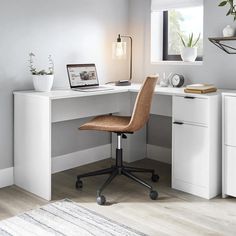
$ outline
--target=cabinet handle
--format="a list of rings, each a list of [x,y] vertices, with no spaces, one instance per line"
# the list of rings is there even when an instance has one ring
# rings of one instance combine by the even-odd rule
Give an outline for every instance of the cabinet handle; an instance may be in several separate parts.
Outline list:
[[[183,97],[186,99],[195,99],[195,97],[187,96]]]
[[[183,125],[185,123],[181,122],[173,122],[173,124],[179,125]]]

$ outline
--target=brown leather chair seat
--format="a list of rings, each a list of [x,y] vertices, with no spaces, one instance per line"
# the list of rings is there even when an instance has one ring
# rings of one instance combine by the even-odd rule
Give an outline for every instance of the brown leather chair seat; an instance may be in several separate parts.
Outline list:
[[[129,132],[129,125],[131,118],[132,117],[119,116],[107,115],[104,115],[96,117],[95,118],[83,125],[78,129],[83,130],[94,130],[101,131],[116,132],[125,133]]]

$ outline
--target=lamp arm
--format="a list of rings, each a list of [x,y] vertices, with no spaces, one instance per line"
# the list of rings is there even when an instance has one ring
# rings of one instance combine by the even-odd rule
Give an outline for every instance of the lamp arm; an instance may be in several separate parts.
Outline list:
[[[129,80],[132,80],[133,66],[133,40],[131,36],[129,36],[123,35],[125,36],[121,35],[120,34],[120,38],[128,38],[130,41],[130,76]]]

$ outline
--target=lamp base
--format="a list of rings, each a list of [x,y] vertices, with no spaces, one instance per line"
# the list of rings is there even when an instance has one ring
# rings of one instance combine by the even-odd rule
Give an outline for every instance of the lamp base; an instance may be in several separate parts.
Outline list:
[[[118,80],[120,81],[116,81],[115,84],[117,86],[130,86],[131,85],[131,81],[129,80]]]

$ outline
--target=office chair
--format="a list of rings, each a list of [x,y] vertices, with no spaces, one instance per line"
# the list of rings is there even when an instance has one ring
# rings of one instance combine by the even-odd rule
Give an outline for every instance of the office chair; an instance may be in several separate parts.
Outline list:
[[[131,117],[119,116],[108,115],[104,115],[96,117],[87,123],[83,125],[78,129],[83,130],[91,130],[112,132],[117,134],[116,162],[115,165],[109,168],[96,171],[85,174],[78,175],[77,177],[76,188],[79,189],[83,187],[82,178],[101,175],[110,174],[110,175],[103,185],[97,190],[97,203],[100,205],[104,205],[106,201],[105,196],[101,195],[102,191],[106,188],[117,175],[123,175],[133,180],[146,187],[150,190],[150,195],[149,195],[152,200],[156,200],[158,197],[158,192],[153,189],[152,186],[147,183],[132,173],[151,173],[151,180],[156,183],[159,179],[159,176],[154,173],[156,172],[152,169],[147,169],[125,166],[123,164],[122,138],[126,139],[127,138],[126,134],[132,134],[137,131],[144,127],[147,122],[149,118],[150,110],[154,91],[157,80],[157,77],[153,76],[154,77],[147,77],[136,99],[136,100],[132,115]]]

